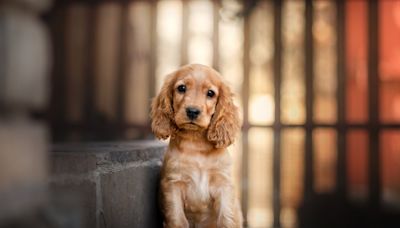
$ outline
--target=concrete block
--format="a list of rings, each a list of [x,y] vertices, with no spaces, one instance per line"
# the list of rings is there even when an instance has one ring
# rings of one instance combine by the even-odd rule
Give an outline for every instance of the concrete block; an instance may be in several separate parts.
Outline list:
[[[139,228],[143,227],[150,228],[155,228],[162,227],[162,221],[157,200],[158,196],[159,176],[160,170],[159,166],[139,166],[116,172],[105,173],[101,175],[101,184],[103,208],[106,224],[113,224],[113,227],[126,228]]]
[[[143,227],[150,228],[163,226],[158,205],[158,187],[161,165],[166,145],[155,141],[136,141],[134,142],[90,143],[61,144],[53,146],[51,161],[52,172],[51,183],[52,189],[65,190],[76,189],[83,198],[84,218],[87,222],[84,227],[111,227],[115,228],[130,227]]]
[[[93,154],[88,154],[84,153],[82,154],[78,153],[74,153],[61,152],[56,154],[52,153],[51,156],[51,171],[53,175],[66,174],[74,174],[87,173],[93,171],[97,168],[97,157]],[[63,153],[68,153],[64,155]]]
[[[164,154],[166,146],[165,144],[157,141],[143,140],[144,141],[122,142],[113,142],[91,143],[73,143],[53,145],[51,149],[53,158],[53,162],[55,158],[74,158],[81,161],[79,166],[89,166],[85,168],[79,167],[83,170],[92,170],[93,163],[95,160],[97,167],[114,164],[122,164],[132,162],[142,162],[154,159],[158,159],[161,160]],[[84,160],[80,159],[94,159],[88,163]],[[72,165],[72,162],[64,162],[71,165]]]
[[[34,14],[31,14],[25,10],[20,9],[13,7],[0,7],[0,50],[0,79],[0,103],[9,109],[34,109],[39,110],[44,108],[48,97],[48,75],[50,67],[50,41],[45,27]]]
[[[74,201],[78,202],[74,207],[81,213],[80,220],[80,227],[95,228],[97,223],[97,190],[96,192],[97,185],[95,181],[89,178],[61,178],[57,180],[53,179],[50,184],[50,190],[52,194],[58,197],[58,201],[62,202],[59,204],[66,205],[65,198],[70,198]]]
[[[0,213],[0,220],[10,217],[16,216],[38,207],[46,202],[47,162],[47,150],[47,132],[45,126],[39,123],[21,122],[7,122],[0,119]]]

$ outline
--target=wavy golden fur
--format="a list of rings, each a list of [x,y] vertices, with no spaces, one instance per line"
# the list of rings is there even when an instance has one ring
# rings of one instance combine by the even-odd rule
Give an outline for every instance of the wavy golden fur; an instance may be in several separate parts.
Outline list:
[[[237,108],[233,102],[233,95],[229,87],[223,83],[218,72],[209,67],[197,64],[191,64],[181,68],[167,77],[157,97],[153,100],[151,113],[152,123],[152,129],[156,137],[160,139],[170,138],[169,146],[164,159],[161,177],[161,202],[164,219],[164,227],[172,228],[183,227],[221,227],[232,228],[242,227],[242,215],[239,203],[235,196],[231,173],[232,162],[226,148],[233,143],[236,135],[241,127]]]

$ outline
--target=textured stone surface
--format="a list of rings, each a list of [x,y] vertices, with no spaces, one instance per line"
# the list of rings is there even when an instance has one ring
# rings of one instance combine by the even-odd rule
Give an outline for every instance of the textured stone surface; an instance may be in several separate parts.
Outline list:
[[[161,219],[157,199],[160,168],[166,145],[155,141],[137,141],[133,142],[91,143],[61,144],[53,146],[52,151],[51,168],[52,172],[51,185],[53,190],[68,190],[83,197],[82,208],[84,212],[85,227],[144,227],[148,228],[161,227]]]
[[[139,166],[116,172],[112,172],[101,175],[101,182],[103,207],[106,224],[111,224],[115,227],[126,228],[139,228],[144,227],[149,228],[162,227],[161,219],[157,199],[157,191],[158,189],[160,166]]]
[[[2,221],[20,217],[24,217],[25,215],[33,212],[37,210],[45,205],[47,201],[47,190],[46,186],[42,183],[26,182],[28,183],[21,183],[10,186],[6,188],[1,189],[0,194],[0,226]]]
[[[62,174],[74,174],[85,173],[93,171],[97,168],[97,155],[83,152],[81,153],[76,153],[61,152],[57,153],[51,153],[51,161],[52,159],[51,165],[52,175]]]
[[[156,141],[137,141],[133,142],[114,142],[92,143],[78,143],[58,144],[51,147],[53,160],[52,161],[53,172],[63,172],[64,169],[67,173],[72,172],[86,172],[101,166],[105,166],[111,164],[123,164],[131,162],[142,162],[154,159],[161,159],[164,153],[166,145],[163,143]],[[72,159],[69,161],[63,162],[56,159]]]
[[[50,43],[47,32],[44,26],[35,15],[26,10],[13,7],[0,7],[0,47],[1,51],[0,56],[0,101],[5,107],[19,110],[28,108],[39,109],[44,108],[47,101],[48,88],[47,79],[50,64],[49,51]]]
[[[52,191],[53,195],[57,195],[59,197],[69,197],[79,202],[77,208],[81,214],[81,227],[85,227],[89,228],[92,227],[96,227],[97,201],[97,193],[96,188],[97,186],[95,181],[88,178],[65,178],[65,177],[54,182],[53,180],[50,184],[50,190]],[[61,202],[62,205],[65,205],[65,202]],[[61,201],[65,201],[63,198]]]

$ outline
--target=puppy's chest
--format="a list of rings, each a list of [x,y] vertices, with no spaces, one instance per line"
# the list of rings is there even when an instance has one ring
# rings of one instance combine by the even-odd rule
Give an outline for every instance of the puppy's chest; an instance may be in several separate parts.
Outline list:
[[[184,184],[183,192],[182,196],[183,196],[184,209],[187,217],[193,221],[200,222],[213,215],[212,205],[215,193],[217,191],[218,187],[217,183],[214,180],[219,176],[221,176],[221,173],[210,167],[206,167],[199,165],[191,170],[187,169],[183,169],[181,179]]]
[[[190,196],[193,192],[193,197],[202,200],[208,200],[212,190],[219,186],[218,185],[215,180],[223,178],[224,169],[222,169],[216,165],[212,164],[208,164],[208,162],[196,161],[191,162],[186,162],[180,165],[180,167],[178,171],[179,181],[183,183],[187,190],[186,195]]]
[[[195,170],[190,171],[182,172],[181,181],[183,182],[185,187],[183,196],[190,205],[201,203],[199,204],[205,204],[210,201],[211,193],[211,188],[214,188],[213,183],[209,180],[213,179],[213,178],[209,171],[200,168]]]
[[[221,187],[222,183],[228,181],[229,177],[229,171],[228,167],[220,162],[204,158],[188,158],[180,160],[177,160],[176,166],[173,172],[176,181],[181,183],[183,187],[183,196],[185,211],[188,213],[195,213],[200,214],[209,212],[213,201],[213,196],[218,190]]]

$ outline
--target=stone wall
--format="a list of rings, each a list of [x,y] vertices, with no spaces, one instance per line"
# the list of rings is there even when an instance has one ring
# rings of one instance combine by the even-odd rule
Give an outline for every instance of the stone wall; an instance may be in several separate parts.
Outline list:
[[[80,205],[84,227],[93,228],[104,228],[108,227],[119,228],[149,228],[162,227],[162,222],[157,201],[158,197],[158,188],[160,168],[166,145],[155,141],[136,141],[134,142],[94,143],[64,144],[56,145],[52,148],[51,171],[51,189],[58,195],[71,195],[79,198]]]

